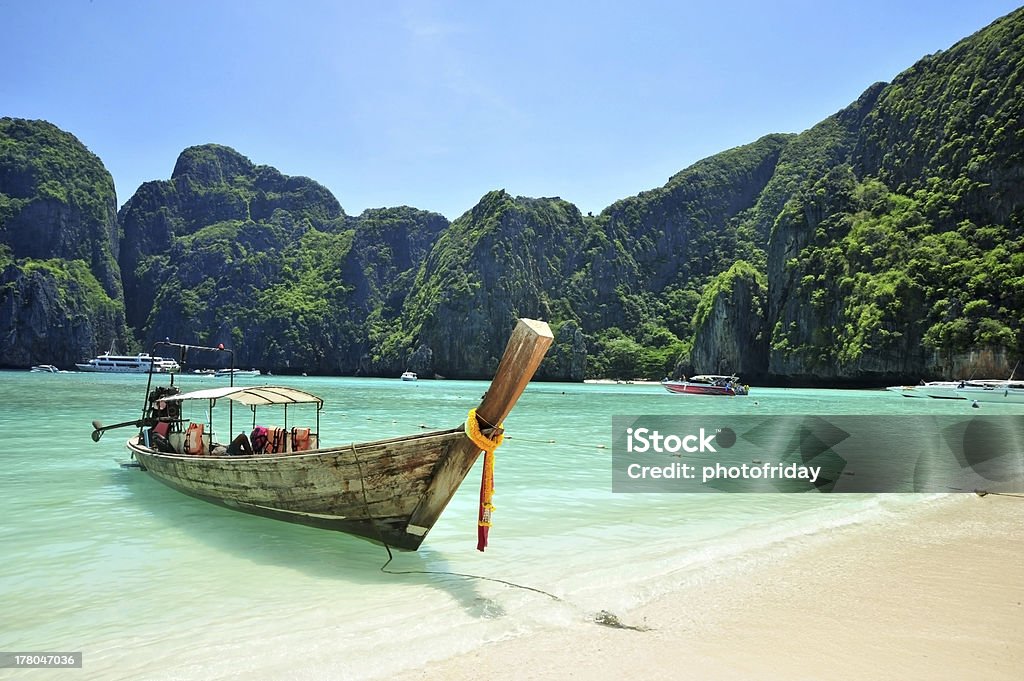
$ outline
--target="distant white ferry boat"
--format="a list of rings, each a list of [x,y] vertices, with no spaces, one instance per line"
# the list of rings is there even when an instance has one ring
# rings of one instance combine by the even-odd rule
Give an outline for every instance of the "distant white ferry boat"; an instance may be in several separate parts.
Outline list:
[[[78,370],[86,372],[127,373],[149,373],[152,368],[152,373],[174,373],[180,370],[179,364],[174,360],[161,357],[153,357],[146,353],[140,353],[134,356],[126,355],[115,355],[108,352],[94,358],[85,363],[75,363]]]

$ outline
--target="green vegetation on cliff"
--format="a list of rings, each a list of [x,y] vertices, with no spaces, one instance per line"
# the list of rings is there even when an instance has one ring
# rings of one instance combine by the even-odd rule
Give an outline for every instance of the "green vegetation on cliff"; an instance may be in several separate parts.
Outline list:
[[[78,139],[47,122],[0,117],[0,242],[9,245],[15,257],[40,259],[59,258],[84,261],[112,298],[120,299],[122,294],[116,259],[118,236],[115,212],[116,204],[113,180],[98,157],[91,153]]]
[[[144,344],[163,336],[237,346],[240,363],[281,370],[396,375],[404,369],[453,377],[482,377],[492,373],[515,316],[539,317],[550,321],[557,338],[539,376],[577,380],[585,376],[658,377],[681,368],[704,373],[737,370],[762,380],[876,382],[955,373],[961,354],[986,347],[1005,360],[1024,351],[1024,8],[940,53],[924,58],[888,84],[875,83],[847,107],[803,133],[771,135],[702,160],[672,176],[665,185],[616,202],[596,216],[585,216],[561,198],[527,198],[493,190],[456,221],[408,207],[378,209],[351,218],[325,188],[305,177],[288,177],[218,144],[184,149],[169,180],[145,183],[120,211],[120,226],[89,220],[89,228],[46,233],[77,215],[99,217],[112,201],[112,184],[96,158],[48,124],[5,120],[0,137],[0,222],[6,273],[18,269],[19,287],[50,258],[85,263],[115,305],[123,279],[126,320]],[[50,272],[47,280],[59,287],[65,279]],[[111,258],[119,251],[120,280]]]
[[[170,180],[145,183],[122,209],[120,217],[126,233],[121,258],[129,300],[128,321],[146,343],[166,336],[210,344],[223,342],[238,349],[238,363],[283,372],[355,373],[368,363],[368,344],[393,324],[408,292],[412,276],[438,234],[449,225],[443,217],[409,208],[373,210],[358,218],[347,217],[332,194],[309,178],[285,176],[269,166],[257,166],[234,150],[218,145],[206,145],[182,151]]]
[[[878,179],[856,180],[849,168],[842,166],[815,185],[815,192],[830,199],[826,217],[816,227],[812,241],[785,265],[797,284],[792,296],[810,304],[802,308],[804,322],[810,312],[812,325],[780,319],[775,328],[773,350],[801,356],[804,364],[816,370],[855,365],[870,357],[883,362],[899,362],[916,357],[924,363],[934,350],[947,356],[978,347],[1003,347],[1019,354],[1024,336],[1024,231],[1017,222],[1006,225],[978,225],[966,219],[951,227],[945,226],[944,211],[936,208],[946,201],[923,188],[908,196],[892,192]],[[809,198],[792,202],[780,221],[789,220],[808,209]]]
[[[113,180],[100,160],[72,135],[44,121],[0,118],[0,271],[2,275],[0,299],[0,365],[23,366],[35,361],[67,366],[115,343],[125,347],[129,338],[124,322],[121,279],[116,259],[119,243]]]

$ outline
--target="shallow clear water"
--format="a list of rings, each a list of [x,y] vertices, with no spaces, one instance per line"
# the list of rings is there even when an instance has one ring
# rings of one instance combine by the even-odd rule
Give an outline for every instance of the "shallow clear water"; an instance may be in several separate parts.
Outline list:
[[[618,414],[686,414],[809,413],[813,414],[964,413],[967,403],[908,399],[879,391],[755,389],[749,398],[671,396],[656,385],[532,384],[506,423],[508,435],[497,456],[494,525],[486,554],[475,551],[479,463],[417,553],[396,553],[389,570],[469,573],[509,581],[549,592],[560,599],[490,581],[438,575],[382,573],[385,549],[361,539],[240,514],[186,497],[134,470],[119,468],[131,428],[108,431],[98,444],[90,439],[93,418],[109,424],[136,418],[142,407],[146,376],[0,372],[0,599],[0,651],[82,651],[89,679],[375,679],[498,639],[583,619],[602,609],[620,613],[688,583],[699,583],[758,560],[764,549],[827,536],[835,527],[911,514],[939,497],[918,495],[618,494],[611,493],[611,416]],[[322,442],[339,444],[459,425],[487,387],[483,382],[263,377],[238,383],[283,383],[310,390],[326,399],[320,427]],[[224,385],[223,379],[183,376],[184,389]],[[31,678],[66,678],[67,670],[33,670]],[[1021,413],[1021,407],[986,405],[986,413]],[[234,431],[247,429],[246,417],[236,412]],[[16,678],[14,670],[0,670],[0,678]]]

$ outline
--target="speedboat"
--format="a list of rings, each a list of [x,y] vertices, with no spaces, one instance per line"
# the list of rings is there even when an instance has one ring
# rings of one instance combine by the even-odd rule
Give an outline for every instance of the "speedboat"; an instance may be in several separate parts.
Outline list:
[[[35,365],[31,367],[30,372],[37,373],[59,373],[60,371],[56,366],[48,364],[43,364],[41,365]]]
[[[951,399],[965,399],[957,395],[955,389],[962,382],[956,381],[937,381],[925,382],[923,381],[917,385],[893,386],[887,387],[886,390],[899,394],[905,397],[918,398]]]
[[[976,380],[942,381],[922,382],[915,386],[890,386],[885,389],[907,397],[959,400],[976,399],[982,401],[1014,401],[1012,397],[1017,389],[1024,387],[1024,383],[1018,381],[1014,382],[1001,379],[980,379]],[[997,400],[996,395],[1002,395],[1003,391],[1007,394]]]
[[[231,377],[256,377],[261,375],[261,371],[254,369],[250,370],[234,369],[219,369],[213,375],[218,378]]]
[[[406,371],[401,374],[401,380],[406,381],[417,381],[418,377],[416,373],[410,371]]]
[[[955,392],[959,399],[981,402],[990,402],[1016,404],[1024,404],[1024,381],[968,381],[961,383],[955,388]]]
[[[737,376],[715,375],[697,375],[688,379],[684,376],[681,380],[663,380],[662,385],[668,392],[676,394],[741,396],[749,394],[749,387],[742,384]]]

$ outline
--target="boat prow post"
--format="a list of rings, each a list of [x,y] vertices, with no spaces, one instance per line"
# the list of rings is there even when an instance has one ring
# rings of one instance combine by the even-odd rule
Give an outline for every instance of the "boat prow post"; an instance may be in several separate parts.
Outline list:
[[[509,414],[537,370],[553,340],[553,335],[548,324],[544,321],[521,318],[512,332],[494,376],[476,412],[481,430],[485,430],[502,423]],[[438,463],[430,484],[411,516],[406,531],[411,537],[418,537],[417,547],[437,520],[476,461],[482,450],[467,437],[452,448],[448,456]]]

